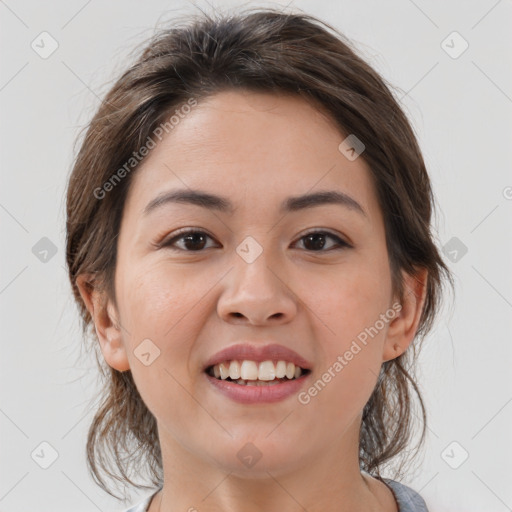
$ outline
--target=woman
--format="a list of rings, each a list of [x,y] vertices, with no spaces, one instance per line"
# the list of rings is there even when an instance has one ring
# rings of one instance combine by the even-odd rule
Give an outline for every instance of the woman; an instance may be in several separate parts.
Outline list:
[[[67,202],[67,259],[71,284],[82,316],[84,332],[93,326],[98,362],[106,379],[103,400],[88,434],[88,462],[95,480],[112,495],[101,474],[140,487],[127,475],[130,469],[150,475],[154,492],[128,512],[202,511],[426,511],[425,501],[415,491],[395,480],[381,477],[380,469],[408,449],[412,431],[411,390],[416,392],[425,421],[425,412],[412,373],[417,341],[432,327],[444,278],[451,278],[429,231],[434,200],[421,152],[409,123],[381,77],[358,56],[339,32],[309,15],[254,10],[230,16],[202,16],[157,34],[107,95],[88,128],[69,180]]]

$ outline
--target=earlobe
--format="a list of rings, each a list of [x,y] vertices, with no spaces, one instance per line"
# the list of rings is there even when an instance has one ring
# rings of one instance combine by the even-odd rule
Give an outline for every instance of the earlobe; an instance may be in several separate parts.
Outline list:
[[[107,363],[113,368],[121,372],[131,369],[126,354],[126,350],[122,339],[122,335],[115,308],[111,300],[107,297],[106,293],[97,289],[94,285],[90,275],[86,274],[82,274],[77,277],[76,282],[77,287],[94,323],[95,329],[102,353]]]
[[[383,350],[383,362],[396,358],[406,351],[416,335],[426,298],[428,274],[427,269],[421,269],[414,275],[403,273],[404,281],[404,291],[400,309],[397,313],[394,319],[390,322]]]

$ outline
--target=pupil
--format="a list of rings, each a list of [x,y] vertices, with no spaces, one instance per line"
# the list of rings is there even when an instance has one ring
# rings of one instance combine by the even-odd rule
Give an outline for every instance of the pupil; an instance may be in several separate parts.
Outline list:
[[[203,235],[199,233],[195,233],[193,234],[189,234],[184,237],[184,243],[188,250],[189,248],[190,250],[190,243],[192,240],[192,245],[193,247],[195,242],[196,243],[198,238],[203,240],[202,241],[204,246],[204,235]],[[191,248],[194,249],[194,247]]]
[[[323,234],[317,233],[315,234],[311,234],[306,236],[306,240],[308,241],[315,240],[316,238],[317,243],[313,243],[314,249],[321,249],[324,247],[325,243],[325,238]],[[322,243],[318,243],[318,238],[320,238]],[[307,246],[306,242],[305,245]]]

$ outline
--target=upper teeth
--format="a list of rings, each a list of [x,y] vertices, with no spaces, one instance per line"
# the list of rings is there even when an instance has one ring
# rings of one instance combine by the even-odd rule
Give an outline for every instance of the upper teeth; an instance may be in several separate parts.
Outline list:
[[[226,379],[229,377],[234,380],[240,379],[247,380],[259,380],[270,381],[276,378],[283,378],[286,376],[288,379],[297,378],[301,375],[301,368],[293,363],[284,361],[278,361],[277,364],[270,360],[258,363],[254,361],[248,360],[239,361],[234,360],[224,362],[213,366],[213,373],[216,378]]]

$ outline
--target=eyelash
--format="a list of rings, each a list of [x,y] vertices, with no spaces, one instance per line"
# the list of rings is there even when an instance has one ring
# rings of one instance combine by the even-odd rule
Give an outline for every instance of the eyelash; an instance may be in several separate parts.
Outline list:
[[[185,236],[193,234],[205,235],[207,238],[214,239],[207,233],[197,229],[185,229],[178,232],[171,238],[167,241],[165,241],[159,246],[167,248],[173,251],[190,252],[203,252],[204,249],[193,251],[195,250],[190,250],[173,247],[172,246],[176,241],[184,239]],[[339,250],[353,247],[351,245],[336,235],[327,231],[321,230],[314,230],[301,236],[298,240],[308,237],[307,236],[319,234],[326,235],[336,241],[338,246],[327,250],[321,249],[316,251],[311,249],[307,252],[328,252],[334,250]]]

